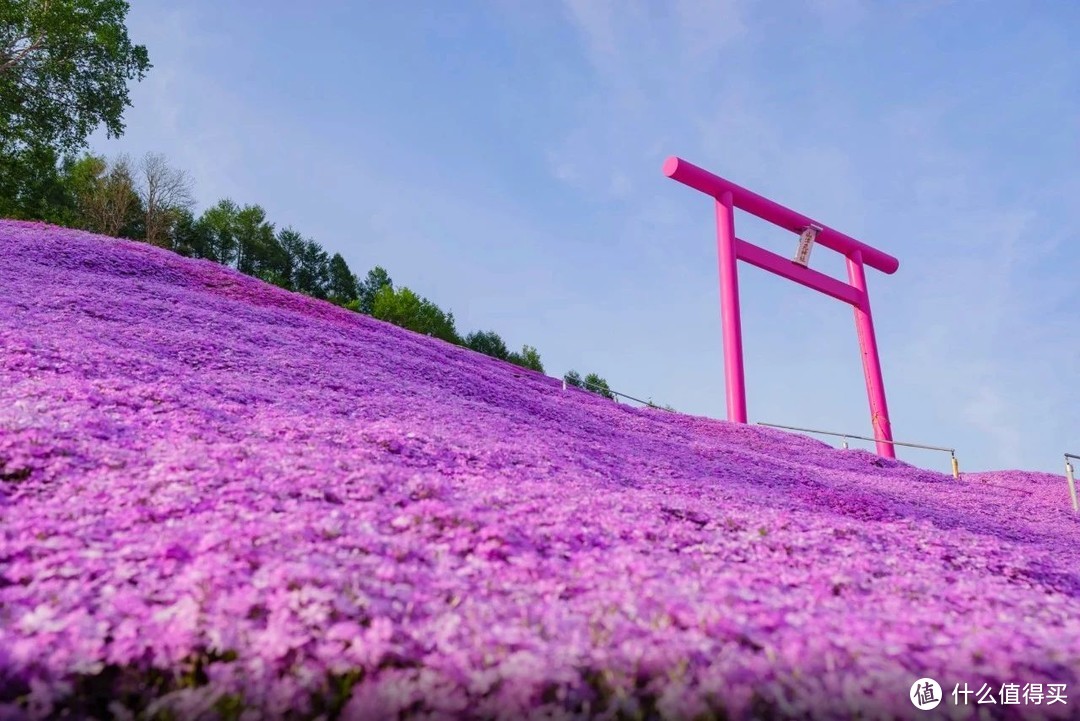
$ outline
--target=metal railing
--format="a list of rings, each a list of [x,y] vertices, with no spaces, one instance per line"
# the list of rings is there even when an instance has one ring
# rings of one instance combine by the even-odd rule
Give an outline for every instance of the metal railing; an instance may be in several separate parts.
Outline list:
[[[660,406],[650,401],[643,400],[611,389],[607,387],[581,380],[579,385],[569,384],[564,377],[562,381],[562,390],[573,387],[589,392],[599,391],[600,396],[605,393],[611,394],[613,400],[617,403],[619,397],[631,400],[651,408],[673,412],[677,412],[674,408]],[[787,430],[840,437],[842,441],[842,448],[849,448],[847,440],[853,439],[876,442],[880,439],[853,434],[802,428],[762,422],[758,422],[757,425]],[[960,475],[958,460],[955,454],[956,449],[915,443],[889,440],[883,442],[898,446],[946,452],[950,453],[953,478],[959,479]],[[1073,488],[1071,466],[1066,462],[1070,480],[1070,488],[1073,494],[1074,507],[1077,501]],[[1080,456],[1070,456],[1079,460]]]
[[[1065,460],[1066,476],[1071,501],[1074,512],[1080,513],[1080,504],[1078,504],[1078,500],[1073,467],[1069,459],[1080,460],[1080,456],[1072,454],[1064,453]]]
[[[958,480],[960,476],[959,465],[955,453],[955,449],[951,448],[899,441],[877,439],[860,435],[788,426],[763,422],[759,422],[757,425],[794,431],[839,437],[842,439],[842,447],[847,450],[848,446],[847,439],[855,439],[873,442],[882,442],[894,445],[922,449],[948,452],[951,458],[952,476]]]
[[[613,390],[605,386],[602,386],[582,380],[580,382],[581,386],[570,384],[563,377],[562,382],[563,391],[573,387],[590,392],[600,391],[599,395],[605,393],[609,393],[613,396],[612,400],[618,402],[617,398],[620,397],[631,400],[651,408],[673,412],[678,412],[671,408],[657,405],[651,401],[647,401],[619,392]]]
[[[619,397],[634,401],[648,407],[677,413],[673,408],[661,406],[654,403],[595,384],[582,380],[579,385],[568,384],[563,377],[562,382],[563,391],[572,386],[588,392],[600,391],[611,394],[617,404]],[[848,439],[876,442],[880,440],[862,435],[796,427],[763,422],[759,422],[755,425],[786,430],[838,437],[842,439],[842,448],[849,449]],[[900,441],[882,441],[897,446],[944,452],[950,453],[952,475],[956,479],[960,479],[960,471],[955,449],[946,447]],[[1080,455],[1065,453],[1066,478],[1071,502],[1074,512],[1080,513],[1080,502],[1078,498],[1073,466],[1069,459],[1080,460]]]

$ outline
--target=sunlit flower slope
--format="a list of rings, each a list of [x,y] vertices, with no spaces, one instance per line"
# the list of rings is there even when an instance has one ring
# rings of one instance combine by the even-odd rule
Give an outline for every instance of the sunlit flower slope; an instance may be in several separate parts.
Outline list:
[[[1080,522],[1070,511],[1063,477],[1019,472],[968,474],[962,480],[781,432],[620,405],[546,377],[156,248],[38,224],[0,223],[0,717],[197,717],[488,718],[621,718],[911,716],[910,685],[921,676],[937,678],[948,696],[955,685],[1068,683],[1068,704],[994,706],[993,716],[1069,716],[1080,704]],[[971,704],[938,708],[964,718],[983,708]]]

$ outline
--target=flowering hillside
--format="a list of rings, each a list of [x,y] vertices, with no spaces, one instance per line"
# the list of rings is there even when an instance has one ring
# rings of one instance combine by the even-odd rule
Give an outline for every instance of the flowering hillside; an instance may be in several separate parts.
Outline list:
[[[36,224],[0,220],[0,718],[278,718],[742,718],[1075,717],[1080,701],[1080,528],[1061,476],[1014,472],[969,474],[962,480],[772,430],[619,405],[538,374],[265,284],[209,262],[188,260],[149,246]],[[913,707],[910,686],[919,677],[935,678],[948,698],[932,713]],[[992,689],[998,704],[953,705],[952,691]],[[1006,705],[1012,684],[1045,697]]]

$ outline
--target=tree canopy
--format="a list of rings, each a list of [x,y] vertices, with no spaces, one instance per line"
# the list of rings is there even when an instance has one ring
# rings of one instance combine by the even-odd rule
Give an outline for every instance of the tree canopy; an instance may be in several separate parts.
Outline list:
[[[181,255],[191,257],[215,260],[212,232],[204,217],[196,218],[188,207],[178,212],[173,231],[173,249]]]
[[[372,316],[419,333],[427,334],[454,343],[461,343],[461,339],[456,330],[453,315],[440,309],[437,305],[406,287],[395,289],[391,286],[384,286],[375,296]]]
[[[494,331],[477,331],[467,335],[465,339],[465,346],[473,350],[498,359],[507,360],[510,358],[510,352],[502,338]]]
[[[128,81],[142,79],[151,67],[146,47],[133,44],[124,25],[129,6],[122,0],[0,0],[0,215],[22,218],[37,218],[58,222],[71,222],[70,193],[57,169],[62,158],[85,146],[88,136],[102,124],[111,138],[124,131],[123,113],[130,105]]]
[[[338,252],[331,256],[328,265],[328,299],[335,303],[345,306],[358,299],[358,282],[356,277],[352,272],[344,258]]]
[[[511,363],[540,372],[544,372],[539,353],[536,348],[525,344],[520,352],[514,352],[510,353],[508,359]]]
[[[64,175],[74,199],[82,225],[85,229],[115,237],[121,237],[136,229],[142,214],[141,199],[136,189],[130,163],[126,156],[121,156],[110,164],[102,156],[86,155],[79,159],[65,164]]]
[[[237,248],[237,269],[244,273],[280,285],[289,285],[291,268],[275,234],[274,225],[267,220],[266,212],[261,206],[248,204],[237,210],[233,220],[233,224]]]
[[[98,126],[104,124],[110,137],[118,136],[124,131],[123,112],[130,105],[128,81],[142,79],[151,66],[146,46],[132,44],[124,22],[130,5],[123,0],[0,0],[0,135],[7,151],[46,145],[61,153],[78,149]]]
[[[585,376],[582,384],[585,390],[588,390],[609,399],[614,399],[615,397],[605,379],[594,373],[590,373]]]
[[[383,287],[393,287],[393,283],[387,271],[380,266],[376,266],[368,272],[366,278],[358,285],[358,310],[369,315],[373,313],[375,297]]]

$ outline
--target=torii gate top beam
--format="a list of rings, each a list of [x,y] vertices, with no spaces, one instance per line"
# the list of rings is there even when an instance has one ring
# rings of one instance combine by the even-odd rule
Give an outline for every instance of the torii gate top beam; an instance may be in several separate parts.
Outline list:
[[[709,172],[673,155],[664,162],[663,171],[666,176],[719,200],[724,193],[731,193],[734,206],[797,234],[807,227],[812,225],[821,228],[816,237],[816,242],[848,257],[860,252],[864,264],[887,274],[895,273],[900,265],[898,259],[890,255],[819,223],[797,212]]]

